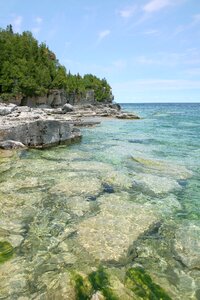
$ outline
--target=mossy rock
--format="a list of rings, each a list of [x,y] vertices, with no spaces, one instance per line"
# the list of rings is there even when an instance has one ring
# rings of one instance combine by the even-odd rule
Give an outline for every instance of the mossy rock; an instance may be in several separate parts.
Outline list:
[[[13,255],[14,250],[12,246],[9,242],[5,241],[1,242],[0,240],[0,263],[3,263],[11,258]]]
[[[105,298],[105,299],[110,300],[118,300],[118,299],[114,294],[110,287],[110,284],[108,275],[102,266],[100,266],[97,271],[95,271],[89,274],[88,278],[91,284],[94,291],[101,291]]]
[[[79,274],[75,274],[73,277],[75,283],[76,299],[79,300],[87,300],[91,299],[92,295],[99,291],[100,292],[102,293],[105,299],[106,300],[120,300],[114,294],[110,287],[110,284],[108,275],[106,272],[103,267],[99,267],[97,270],[89,274],[88,277],[84,277]]]
[[[150,276],[146,273],[144,269],[140,267],[134,267],[136,268],[131,268],[126,272],[125,283],[127,287],[133,291],[138,298],[138,299],[151,300],[171,300],[171,299],[163,289],[158,285],[153,282]]]
[[[87,300],[91,299],[92,291],[91,287],[87,279],[88,278],[84,278],[79,274],[75,274],[73,280],[74,278],[75,285],[76,299],[79,300]]]

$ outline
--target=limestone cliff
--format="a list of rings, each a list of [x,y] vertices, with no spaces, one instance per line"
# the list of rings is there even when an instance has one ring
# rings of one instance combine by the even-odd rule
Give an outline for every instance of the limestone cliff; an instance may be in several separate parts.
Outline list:
[[[88,89],[85,94],[75,93],[77,92],[69,93],[65,92],[64,89],[53,89],[49,91],[49,93],[42,96],[23,97],[21,96],[16,97],[12,97],[5,103],[13,103],[19,106],[23,106],[36,107],[41,106],[46,107],[50,107],[54,108],[61,107],[65,104],[68,103],[72,105],[81,105],[90,104],[94,105],[96,104],[100,104],[99,102],[95,100],[95,94],[93,89]],[[112,102],[114,98],[111,91],[109,97],[106,101],[102,102],[101,103],[112,103]]]

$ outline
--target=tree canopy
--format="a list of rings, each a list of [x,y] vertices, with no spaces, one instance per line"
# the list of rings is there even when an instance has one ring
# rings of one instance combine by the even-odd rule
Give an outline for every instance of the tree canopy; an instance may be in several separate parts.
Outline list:
[[[111,88],[105,78],[101,79],[91,74],[87,74],[81,77],[79,74],[73,75],[69,72],[67,72],[66,68],[60,64],[56,56],[48,47],[45,43],[38,44],[38,42],[33,36],[31,32],[26,31],[21,34],[13,32],[12,25],[8,25],[6,29],[0,29],[0,98],[5,100],[11,97],[16,97],[20,95],[27,97],[28,96],[38,96],[47,94],[51,89],[63,89],[68,93],[76,93],[84,95],[88,89],[94,89],[95,100],[100,101],[105,101],[109,99],[111,91]]]

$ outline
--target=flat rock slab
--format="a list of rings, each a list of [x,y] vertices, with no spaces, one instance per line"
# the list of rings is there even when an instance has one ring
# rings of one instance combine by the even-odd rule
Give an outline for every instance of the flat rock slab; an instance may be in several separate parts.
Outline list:
[[[129,247],[133,242],[137,240],[139,236],[149,229],[150,226],[154,224],[158,219],[158,218],[149,207],[145,207],[142,205],[130,202],[126,193],[122,193],[118,194],[111,194],[100,197],[100,213],[92,217],[85,220],[78,225],[78,241],[95,259],[103,261],[118,261],[126,255]]]

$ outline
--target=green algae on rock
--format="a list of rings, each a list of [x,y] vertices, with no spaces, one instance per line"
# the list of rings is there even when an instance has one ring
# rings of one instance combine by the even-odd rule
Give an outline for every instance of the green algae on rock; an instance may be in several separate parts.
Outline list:
[[[149,172],[152,174],[159,174],[161,175],[166,174],[166,175],[176,179],[182,179],[182,180],[190,178],[192,176],[192,172],[188,170],[185,166],[178,164],[173,165],[172,162],[167,162],[169,161],[163,160],[152,159],[141,157],[131,157],[131,158],[134,162],[138,164],[142,167],[144,167],[146,172],[149,173]]]
[[[0,263],[3,263],[8,260],[13,256],[13,252],[14,250],[12,246],[9,242],[5,241],[1,242],[3,241],[0,241]]]
[[[91,288],[90,284],[87,279],[88,278],[82,278],[84,277],[79,274],[75,274],[74,277],[75,284],[76,298],[78,300],[88,300],[90,299],[92,294],[91,293]]]
[[[166,293],[159,285],[154,283],[151,278],[145,271],[143,268],[138,266],[139,267],[130,268],[126,273],[125,283],[127,287],[131,289],[139,298],[137,299],[154,300],[171,300],[171,299]]]
[[[112,300],[118,300],[118,297],[116,297],[110,287],[109,279],[108,275],[102,266],[100,266],[97,271],[90,273],[88,277],[90,282],[92,286],[94,291],[102,291],[103,295],[104,295],[105,299]]]
[[[89,277],[83,277],[83,276],[79,274],[75,274],[74,276],[76,295],[76,299],[79,300],[88,300],[93,299],[93,296],[100,292],[100,295],[101,293],[103,299],[108,300],[118,300],[120,299],[116,296],[115,296],[110,286],[109,277],[106,271],[103,267],[104,266],[99,266],[99,268],[95,271],[91,272],[88,276]]]

